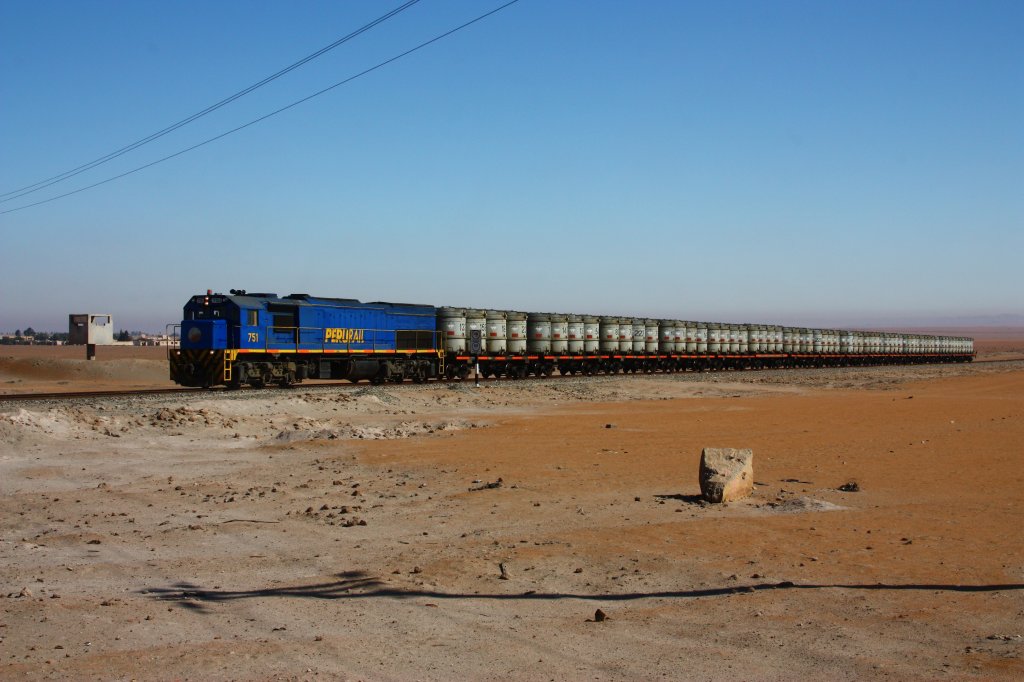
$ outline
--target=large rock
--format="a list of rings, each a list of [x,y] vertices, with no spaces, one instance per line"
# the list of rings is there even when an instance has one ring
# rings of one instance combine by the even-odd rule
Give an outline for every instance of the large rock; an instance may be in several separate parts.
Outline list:
[[[713,503],[721,503],[743,499],[753,492],[753,454],[751,449],[719,448],[704,448],[702,452],[699,474],[701,493],[704,499]]]

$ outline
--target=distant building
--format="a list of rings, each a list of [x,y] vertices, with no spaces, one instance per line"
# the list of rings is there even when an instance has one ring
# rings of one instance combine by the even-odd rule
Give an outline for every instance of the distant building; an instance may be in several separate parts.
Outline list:
[[[69,345],[114,345],[113,319],[111,314],[70,314],[69,319]]]
[[[142,335],[133,339],[134,345],[139,346],[166,347],[177,347],[178,343],[177,337],[173,337],[166,335],[151,336],[147,335]]]

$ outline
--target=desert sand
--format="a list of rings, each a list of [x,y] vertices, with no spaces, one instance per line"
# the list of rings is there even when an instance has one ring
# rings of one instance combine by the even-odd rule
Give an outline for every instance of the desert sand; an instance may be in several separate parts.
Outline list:
[[[1021,679],[1024,671],[1024,361],[955,366],[747,372],[417,386],[316,388],[0,404],[0,679],[672,679]],[[160,384],[161,357],[101,358],[85,368],[73,357],[14,356],[2,350],[3,391]],[[697,467],[702,446],[753,448],[756,490],[748,500],[714,507],[698,500]],[[1024,344],[1011,339],[997,349],[1001,359]]]

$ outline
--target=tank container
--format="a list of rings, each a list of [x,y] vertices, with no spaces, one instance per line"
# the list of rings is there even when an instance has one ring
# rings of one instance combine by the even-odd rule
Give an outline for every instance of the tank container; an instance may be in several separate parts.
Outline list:
[[[730,353],[737,353],[739,344],[738,335],[738,327],[734,324],[729,324],[724,327],[726,340],[723,346],[723,352]]]
[[[721,324],[717,322],[708,322],[708,344],[707,348],[709,353],[721,353],[721,337],[722,331]]]
[[[820,329],[811,329],[812,341],[812,349],[814,353],[820,353],[824,351],[824,331]]]
[[[647,319],[644,321],[645,333],[645,353],[656,354],[659,348],[659,330],[658,321],[654,319]]]
[[[460,308],[442,307],[438,313],[438,322],[439,330],[444,337],[444,349],[447,354],[464,355],[466,351],[466,310]]]
[[[567,352],[568,348],[568,316],[564,314],[549,314],[550,324],[550,344],[551,352],[555,354],[563,354]]]
[[[631,320],[632,335],[631,350],[633,354],[640,354],[644,353],[646,344],[646,338],[645,334],[646,330],[645,324],[645,320],[641,318],[635,318]]]
[[[798,345],[798,339],[796,338],[798,334],[797,330],[791,327],[783,327],[782,334],[782,350],[786,353],[794,353]]]
[[[676,348],[675,341],[675,332],[673,322],[669,320],[659,320],[659,353],[674,353]]]
[[[527,347],[529,353],[545,354],[551,352],[551,318],[549,314],[535,313],[529,313],[527,320],[527,336],[528,340]]]
[[[759,353],[761,349],[761,344],[760,335],[758,329],[758,325],[754,324],[744,325],[747,336],[747,353]]]
[[[632,318],[621,318],[619,325],[619,345],[618,349],[621,354],[631,354],[632,350],[633,336]]]
[[[737,352],[743,354],[749,353],[749,344],[750,332],[747,325],[738,325],[737,328],[736,333],[738,341]]]
[[[568,353],[573,354],[579,354],[583,352],[585,344],[584,340],[585,334],[585,329],[584,318],[579,315],[567,315],[567,321]]]
[[[486,314],[486,341],[485,345],[487,353],[493,355],[504,355],[507,351],[507,324],[506,313],[503,311],[489,310]]]
[[[772,351],[775,353],[779,353],[783,352],[784,330],[783,326],[774,326],[774,338]]]
[[[673,333],[675,345],[675,352],[680,354],[685,352],[686,346],[685,336],[686,334],[686,322],[682,320],[673,320]]]
[[[709,323],[705,322],[695,322],[696,353],[701,354],[706,354],[708,350]]]
[[[841,330],[840,333],[840,352],[844,354],[850,354],[852,351],[854,346],[853,339],[853,333],[850,331]]]
[[[506,314],[508,338],[507,346],[509,354],[524,354],[527,350],[527,337],[528,331],[527,314],[520,312],[509,312]]]
[[[685,321],[684,334],[683,333],[684,345],[683,350],[688,354],[695,354],[697,349],[697,321]]]
[[[600,317],[600,348],[601,352],[617,353],[619,346],[619,318],[615,317]]]
[[[600,318],[593,316],[585,316],[583,320],[584,326],[584,352],[589,354],[598,352],[600,348]]]

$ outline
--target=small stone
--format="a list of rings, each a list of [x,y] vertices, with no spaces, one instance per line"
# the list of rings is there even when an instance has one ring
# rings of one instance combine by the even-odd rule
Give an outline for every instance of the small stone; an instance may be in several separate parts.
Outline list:
[[[854,481],[850,481],[838,487],[838,490],[844,492],[860,492],[860,487],[858,483]]]
[[[21,597],[30,598],[33,596],[33,592],[27,587],[24,587],[20,592],[18,596]]]
[[[615,424],[611,423],[606,423],[605,427],[603,428],[610,429],[614,428],[617,426]]]
[[[602,622],[609,618],[602,609],[596,609],[594,616],[594,622]]]
[[[699,471],[699,480],[702,496],[707,502],[722,503],[742,499],[753,493],[753,454],[751,449],[719,448],[704,448],[702,452]]]

